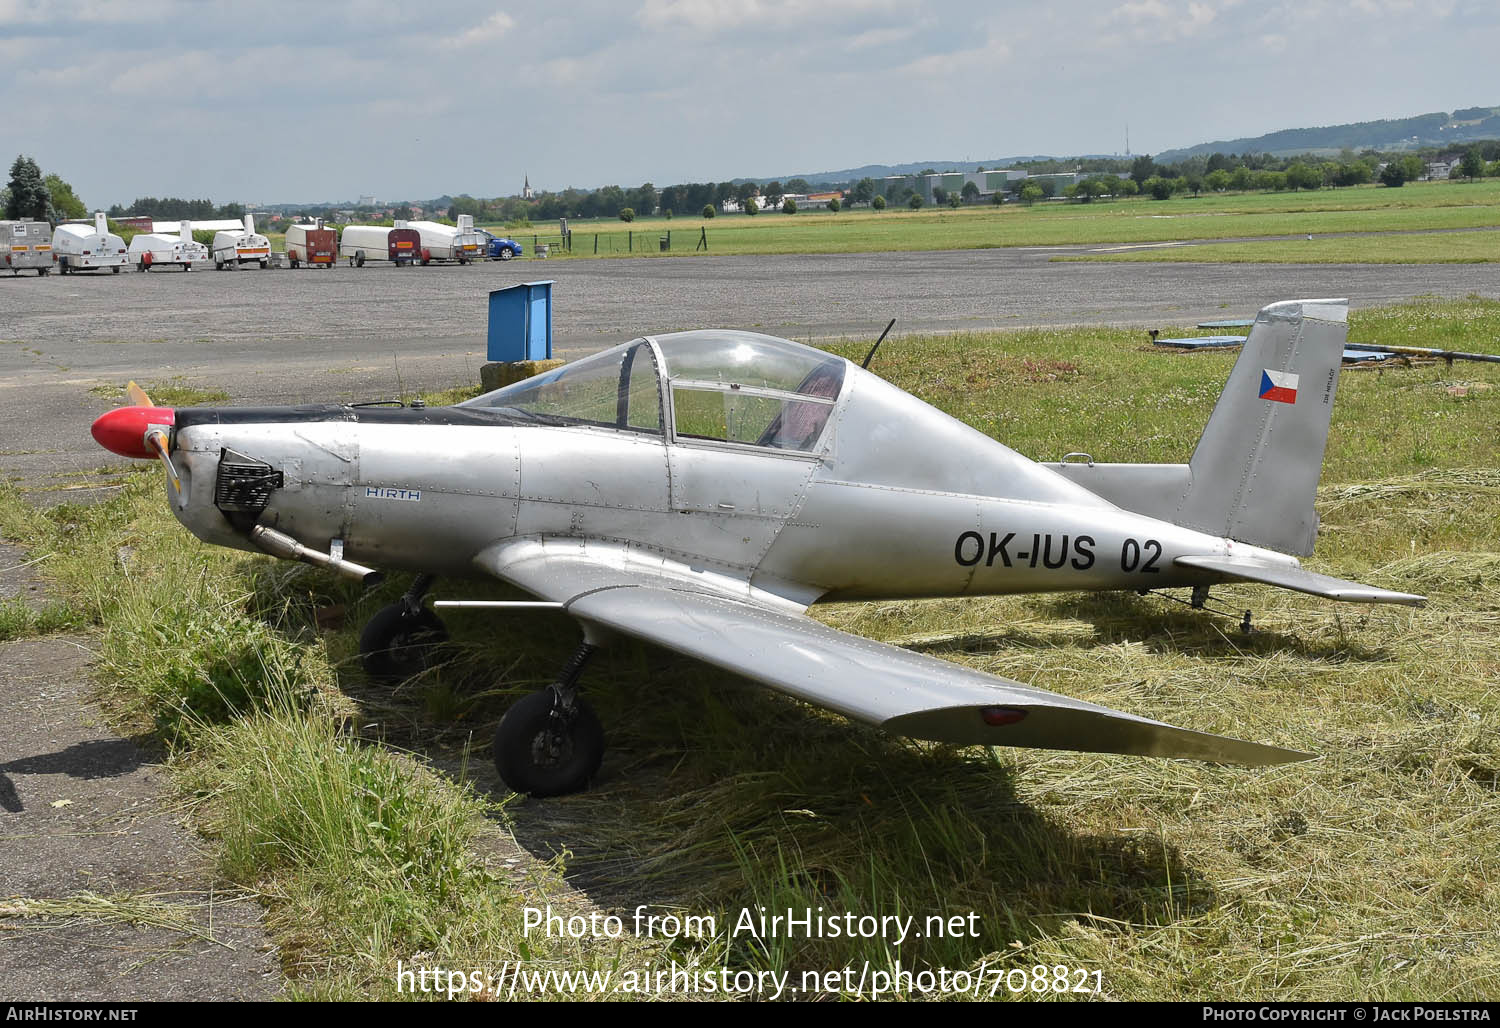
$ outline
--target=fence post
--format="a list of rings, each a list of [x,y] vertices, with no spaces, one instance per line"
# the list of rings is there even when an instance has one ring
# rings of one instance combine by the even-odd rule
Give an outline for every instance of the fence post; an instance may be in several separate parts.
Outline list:
[[[628,252],[633,252],[633,230],[628,230],[628,238],[627,242],[628,246]]]
[[[598,250],[598,233],[596,232],[594,236],[594,240],[593,253],[597,256]]]
[[[706,237],[706,226],[702,226],[700,229],[700,239],[697,246],[695,248],[695,252],[700,251],[698,250],[706,251],[708,248]]]
[[[666,235],[667,241],[667,248],[669,252],[671,248],[671,232],[669,228]]]

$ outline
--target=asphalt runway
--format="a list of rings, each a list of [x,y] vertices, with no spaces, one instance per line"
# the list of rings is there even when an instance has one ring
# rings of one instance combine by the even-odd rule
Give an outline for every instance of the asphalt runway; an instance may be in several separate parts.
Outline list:
[[[476,381],[485,353],[488,290],[524,281],[553,278],[555,351],[572,358],[642,334],[711,326],[752,329],[803,340],[875,336],[893,316],[900,334],[1084,323],[1168,328],[1212,318],[1247,316],[1269,301],[1312,296],[1348,296],[1357,308],[1421,296],[1500,295],[1500,277],[1492,265],[1328,265],[1052,263],[1050,257],[1090,246],[834,255],[698,257],[493,262],[466,266],[332,268],[137,273],[0,277],[0,463],[12,478],[98,467],[115,460],[92,445],[87,425],[112,402],[90,390],[135,378],[146,383],[175,379],[228,392],[236,403],[365,400]]]

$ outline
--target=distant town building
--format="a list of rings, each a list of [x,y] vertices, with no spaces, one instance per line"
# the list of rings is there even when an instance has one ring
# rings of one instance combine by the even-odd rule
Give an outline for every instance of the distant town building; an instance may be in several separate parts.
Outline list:
[[[523,175],[523,188],[521,192],[521,198],[525,200],[532,200],[535,196],[535,192],[529,184],[529,175]]]
[[[373,207],[378,205],[378,199],[373,195],[362,195],[357,198],[356,207]]]
[[[972,183],[978,191],[979,197],[987,199],[995,193],[1007,190],[1010,184],[1028,178],[1026,171],[1011,169],[995,169],[986,171],[962,172],[947,172],[925,175],[888,176],[883,180],[885,184],[884,194],[888,196],[895,192],[908,188],[921,195],[925,204],[937,203],[936,191],[941,189],[945,196],[950,194],[961,195],[966,184]]]

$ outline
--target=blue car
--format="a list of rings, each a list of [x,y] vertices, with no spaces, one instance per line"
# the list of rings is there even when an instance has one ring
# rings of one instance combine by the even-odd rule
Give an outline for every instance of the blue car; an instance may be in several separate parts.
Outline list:
[[[523,254],[523,248],[521,244],[509,238],[501,237],[491,237],[488,243],[487,255],[490,259],[507,260],[519,257]]]

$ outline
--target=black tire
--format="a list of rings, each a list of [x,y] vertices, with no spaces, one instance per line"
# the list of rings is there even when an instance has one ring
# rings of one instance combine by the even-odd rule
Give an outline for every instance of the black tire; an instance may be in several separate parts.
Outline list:
[[[116,265],[111,268],[112,274],[119,274],[121,270],[121,266]]]
[[[448,640],[448,633],[441,619],[429,609],[423,607],[415,614],[408,613],[403,602],[397,602],[381,609],[368,621],[361,634],[359,645],[362,665],[368,675],[382,682],[397,683],[420,673],[430,667],[437,648]]]
[[[600,766],[605,744],[602,726],[592,708],[582,697],[576,697],[571,720],[554,713],[554,693],[549,688],[527,695],[506,711],[496,731],[493,748],[495,766],[503,782],[514,791],[540,797],[560,796],[584,790]]]
[[[366,258],[363,251],[358,251],[355,257],[355,265],[361,268],[364,266]]]
[[[269,267],[269,260],[261,260],[259,263],[261,270],[267,270]]]
[[[219,260],[215,260],[215,270],[222,271],[224,266],[224,262]]]

